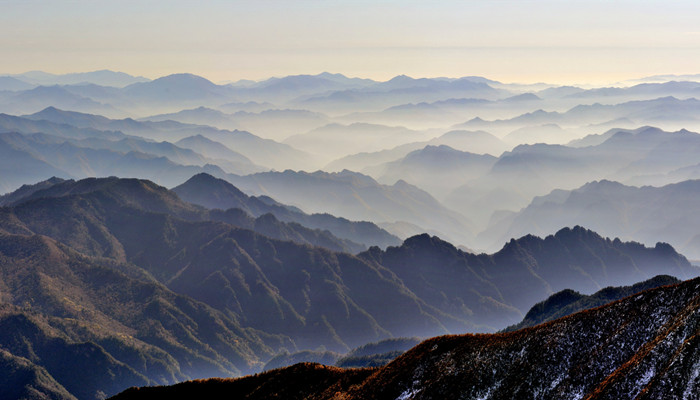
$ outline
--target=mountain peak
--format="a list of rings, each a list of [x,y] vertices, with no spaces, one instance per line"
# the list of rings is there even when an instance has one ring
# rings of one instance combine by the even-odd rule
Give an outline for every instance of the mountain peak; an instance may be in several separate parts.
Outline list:
[[[193,176],[185,182],[178,186],[172,189],[179,197],[189,202],[213,209],[222,209],[239,208],[247,212],[250,211],[248,206],[249,196],[244,193],[226,180],[218,178],[206,173],[200,173]]]

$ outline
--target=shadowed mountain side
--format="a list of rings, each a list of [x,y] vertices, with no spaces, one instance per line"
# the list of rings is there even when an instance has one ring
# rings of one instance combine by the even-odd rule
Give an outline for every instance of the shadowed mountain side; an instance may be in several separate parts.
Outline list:
[[[304,351],[293,353],[283,352],[275,356],[263,367],[263,371],[284,367],[303,362],[307,362],[318,363],[326,365],[333,365],[344,368],[373,367],[385,365],[403,353],[421,342],[420,338],[414,337],[412,338],[392,338],[373,343],[369,343],[351,350],[344,354],[327,351]]]
[[[72,354],[73,343],[94,342],[103,349],[89,354],[101,355],[102,367],[117,359],[115,366],[90,368],[98,384],[72,389],[62,372],[45,363],[39,364],[70,391],[85,390],[93,393],[126,376],[164,384],[176,377],[192,378],[255,371],[263,360],[284,350],[325,349],[343,352],[355,346],[393,336],[425,335],[493,329],[522,319],[517,307],[527,307],[527,294],[542,300],[560,285],[576,288],[576,284],[606,284],[620,274],[631,280],[655,270],[680,276],[691,267],[666,244],[649,250],[637,244],[606,240],[582,228],[567,229],[543,240],[529,236],[511,242],[494,256],[467,254],[438,239],[419,235],[385,251],[375,247],[358,257],[311,246],[276,240],[220,222],[197,220],[203,208],[182,202],[174,193],[149,182],[132,179],[109,178],[59,182],[42,190],[23,189],[28,195],[13,207],[0,208],[1,245],[4,301],[52,317],[51,332],[64,332],[65,354]],[[127,356],[135,350],[115,350],[103,340],[121,333],[133,339],[127,349],[145,345],[156,368],[132,364]],[[23,340],[9,338],[14,354],[31,359]],[[89,324],[86,329],[66,328],[86,318]],[[27,339],[36,352],[45,351],[38,342]],[[2,331],[17,335],[25,331],[14,328]],[[44,362],[51,357],[36,354]],[[66,244],[86,254],[79,255]]]
[[[187,294],[235,317],[244,324],[267,332],[291,335],[300,348],[315,348],[322,344],[330,350],[339,350],[387,337],[493,328],[514,323],[522,318],[520,313],[558,289],[571,288],[592,292],[608,285],[640,280],[662,273],[686,277],[693,268],[667,244],[648,249],[636,244],[604,239],[582,228],[566,229],[545,239],[528,236],[511,242],[493,256],[466,254],[448,243],[423,235],[408,239],[401,247],[390,247],[384,252],[375,247],[358,257],[266,237],[224,223],[202,220],[201,208],[181,201],[174,193],[146,181],[111,178],[60,183],[34,193],[17,205],[4,211],[2,221],[5,230],[19,233],[32,232],[51,236],[85,253],[131,262],[179,293]]]
[[[17,202],[24,198],[27,198],[38,191],[49,188],[57,184],[64,182],[66,180],[56,177],[52,177],[47,180],[39,182],[35,184],[25,184],[16,190],[12,192],[0,196],[0,206],[6,206]]]
[[[419,338],[404,344],[406,346],[396,346],[396,350],[379,351],[372,353],[360,355],[355,355],[352,351],[344,355],[335,352],[327,351],[313,351],[307,350],[290,354],[285,352],[279,354],[274,357],[263,367],[263,371],[289,366],[300,363],[317,363],[330,366],[335,366],[343,368],[379,367],[387,364],[395,359],[406,351],[420,342]],[[387,339],[379,343],[394,340],[401,340],[399,339]]]
[[[344,239],[339,239],[328,231],[308,228],[297,223],[283,223],[272,215],[260,213],[256,219],[241,209],[215,210],[208,210],[183,202],[173,193],[148,181],[122,180],[111,178],[90,178],[76,182],[53,179],[31,186],[27,186],[0,198],[0,204],[11,205],[45,197],[62,197],[73,194],[83,194],[92,191],[105,191],[118,202],[126,201],[131,206],[161,213],[169,213],[183,219],[201,221],[208,220],[224,222],[239,227],[249,229],[273,238],[284,240],[291,240],[301,244],[309,244],[335,250],[355,253],[366,249],[366,246]],[[68,202],[62,206],[79,209],[74,203]],[[129,198],[133,195],[138,197],[134,199]]]
[[[496,325],[502,320],[500,315],[513,315],[516,308],[525,313],[534,303],[554,292],[568,288],[591,293],[606,286],[634,283],[662,273],[685,278],[694,277],[700,274],[700,269],[694,267],[668,245],[659,243],[655,248],[647,248],[637,243],[606,239],[593,232],[577,226],[572,229],[566,228],[543,239],[530,235],[511,240],[499,251],[491,255],[466,253],[434,236],[422,235],[407,239],[401,247],[390,247],[384,252],[375,247],[358,256],[376,261],[393,271],[415,293],[429,304],[444,310],[456,310],[469,307],[474,313],[493,320],[479,320]],[[494,307],[487,312],[476,307]]]
[[[696,279],[676,285],[655,289],[591,310],[578,313],[540,326],[504,334],[447,336],[427,340],[386,366],[378,369],[349,370],[345,373],[315,364],[304,364],[236,380],[192,382],[170,387],[129,389],[114,398],[118,400],[147,399],[205,395],[212,399],[234,396],[251,399],[262,399],[277,393],[284,393],[285,398],[324,399],[408,399],[483,398],[499,399],[526,398],[558,399],[565,398],[608,399],[694,399],[700,388],[697,378],[697,365],[700,360],[698,327],[700,315],[700,280]],[[305,385],[299,382],[315,382]]]
[[[88,254],[104,256],[133,263],[172,289],[205,302],[249,326],[293,337],[300,348],[315,348],[320,345],[339,350],[391,336],[406,336],[421,332],[428,334],[447,332],[446,325],[472,330],[475,326],[461,316],[453,316],[426,305],[412,293],[389,271],[382,266],[366,262],[350,255],[273,239],[225,224],[208,221],[186,221],[173,216],[177,215],[187,218],[198,215],[199,208],[179,201],[175,194],[148,182],[111,178],[56,185],[6,211],[2,219],[4,229],[19,232],[33,232],[52,236]],[[44,197],[50,190],[61,197]]]
[[[172,189],[182,199],[189,202],[213,209],[221,209],[238,208],[255,217],[268,213],[272,214],[281,221],[290,222],[295,222],[314,229],[328,230],[338,237],[360,243],[368,247],[374,245],[384,248],[390,245],[397,245],[401,243],[399,239],[370,222],[356,222],[326,214],[316,214],[308,215],[293,207],[283,205],[270,198],[248,196],[226,181],[207,174],[197,174],[184,183]]]
[[[81,399],[95,398],[97,392],[115,393],[130,384],[172,383],[182,379],[221,375],[233,375],[257,370],[259,361],[286,347],[294,347],[288,339],[242,328],[236,320],[188,297],[176,294],[154,281],[141,269],[132,265],[82,255],[55,241],[44,236],[13,235],[2,232],[0,236],[0,281],[2,285],[2,301],[0,305],[0,347],[16,356],[25,358],[42,367],[58,382],[72,394]]]
[[[147,399],[196,398],[219,399],[235,397],[257,399],[265,399],[280,398],[292,400],[302,400],[318,398],[323,399],[330,399],[340,392],[349,390],[353,386],[361,383],[375,371],[371,369],[344,369],[317,364],[303,363],[280,370],[275,370],[236,380],[230,380],[213,378],[205,380],[185,382],[172,386],[131,388],[109,399],[114,400]]]
[[[4,350],[0,349],[0,371],[4,371],[0,374],[0,398],[7,399],[46,400],[76,400],[76,398],[50,376],[45,369],[24,358],[16,356]]]

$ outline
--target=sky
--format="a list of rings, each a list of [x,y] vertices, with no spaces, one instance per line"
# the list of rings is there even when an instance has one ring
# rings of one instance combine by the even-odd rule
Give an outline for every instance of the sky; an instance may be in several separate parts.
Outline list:
[[[173,0],[124,1],[0,0],[0,75],[39,70],[62,73],[109,69],[152,78],[180,72],[191,72],[217,82],[325,72],[382,80],[401,74],[417,77],[454,77],[478,75],[506,82],[603,83],[658,74],[700,74],[700,1],[606,0],[517,0],[347,1],[261,0],[195,1]]]

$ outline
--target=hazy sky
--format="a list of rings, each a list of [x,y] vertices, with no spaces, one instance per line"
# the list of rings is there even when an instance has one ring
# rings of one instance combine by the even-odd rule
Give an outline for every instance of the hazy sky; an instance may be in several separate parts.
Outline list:
[[[301,73],[338,72],[353,76],[387,79],[400,73],[418,77],[481,75],[504,81],[592,82],[598,83],[665,73],[700,73],[700,2],[696,1],[497,0],[425,1],[301,1],[297,0],[217,1],[150,0],[132,1],[14,1],[0,0],[0,73],[15,73],[36,70],[59,73],[112,69],[153,78],[176,72],[192,72],[215,81],[255,79]]]

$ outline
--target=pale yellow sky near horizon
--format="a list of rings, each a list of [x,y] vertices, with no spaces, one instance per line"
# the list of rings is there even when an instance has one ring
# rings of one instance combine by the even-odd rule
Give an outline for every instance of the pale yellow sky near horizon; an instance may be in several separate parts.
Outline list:
[[[658,74],[700,74],[700,2],[682,1],[523,0],[363,1],[286,1],[282,0],[234,1],[129,1],[77,0],[72,1],[0,0],[0,52],[3,60],[0,74],[41,70],[54,73],[79,72],[108,69],[154,78],[176,72],[191,72],[217,82],[300,74],[314,74],[326,71],[381,80],[401,74],[418,77],[479,75],[506,82],[604,83]]]

